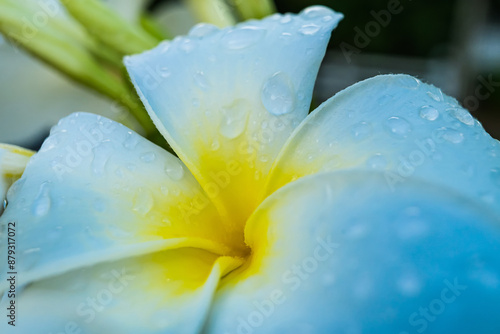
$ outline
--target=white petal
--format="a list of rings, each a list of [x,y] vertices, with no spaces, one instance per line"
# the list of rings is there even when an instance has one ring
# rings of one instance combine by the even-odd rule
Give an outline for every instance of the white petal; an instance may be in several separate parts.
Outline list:
[[[228,253],[232,235],[220,225],[218,213],[193,177],[179,159],[119,124],[96,115],[77,113],[62,120],[52,131],[40,150],[30,161],[22,178],[13,185],[8,194],[9,203],[0,220],[2,244],[7,245],[7,223],[15,223],[16,254],[17,258],[16,270],[22,273],[19,284],[94,263],[142,254],[166,248],[189,246],[204,248],[219,253]],[[0,291],[5,289],[8,283],[3,280],[0,284]],[[0,251],[5,256],[6,245]],[[2,272],[9,271],[3,265]]]
[[[178,249],[98,265],[88,268],[76,270],[63,275],[42,280],[19,289],[15,298],[17,317],[15,327],[9,326],[3,316],[0,328],[2,333],[152,333],[198,333],[204,321],[220,277],[240,264],[238,260],[225,257],[217,259],[217,256],[202,250],[190,249]],[[12,299],[5,294],[1,305],[4,311]]]
[[[245,268],[236,270],[223,280],[207,328],[207,333],[422,333],[426,324],[426,333],[500,333],[500,325],[496,316],[500,299],[500,217],[488,214],[486,209],[448,190],[410,179],[392,192],[388,186],[382,172],[327,172],[307,177],[286,186],[267,198],[251,218],[246,229],[246,237],[253,252],[253,258]],[[427,320],[421,312],[429,312]]]
[[[3,211],[3,204],[7,191],[14,181],[20,178],[30,158],[34,152],[20,147],[6,144],[0,144],[0,216]]]
[[[312,7],[297,15],[275,15],[260,21],[250,21],[221,30],[209,25],[195,26],[189,36],[176,38],[171,42],[165,42],[154,49],[139,55],[126,58],[125,63],[135,86],[150,115],[158,128],[214,201],[219,210],[229,223],[242,225],[259,202],[263,183],[273,161],[290,133],[308,113],[315,78],[332,30],[343,16],[324,7]]]
[[[500,143],[489,136],[475,119],[453,99],[443,94],[439,89],[406,75],[385,75],[372,78],[356,84],[341,92],[323,104],[308,117],[287,142],[270,177],[269,193],[297,177],[327,170],[360,169],[385,171],[392,188],[400,187],[411,178],[419,178],[447,186],[490,205],[500,214]]]

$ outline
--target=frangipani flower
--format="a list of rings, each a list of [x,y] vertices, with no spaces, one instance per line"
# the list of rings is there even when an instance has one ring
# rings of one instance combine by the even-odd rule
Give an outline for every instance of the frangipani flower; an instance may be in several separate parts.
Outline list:
[[[435,88],[407,75],[380,75],[345,89],[307,116],[315,78],[330,34],[342,16],[324,7],[312,7],[297,15],[277,15],[222,30],[208,25],[197,26],[187,35],[125,60],[130,76],[153,121],[181,159],[175,157],[117,123],[93,114],[77,113],[62,120],[27,165],[24,174],[8,191],[8,205],[0,220],[2,228],[2,258],[6,258],[8,227],[15,223],[17,261],[14,269],[3,267],[2,276],[15,269],[16,305],[20,315],[15,328],[19,332],[86,333],[412,333],[416,332],[497,333],[500,325],[495,317],[500,296],[500,147],[458,103]],[[2,310],[9,306],[11,281],[1,280],[0,291],[5,291]],[[14,328],[1,322],[11,333]]]

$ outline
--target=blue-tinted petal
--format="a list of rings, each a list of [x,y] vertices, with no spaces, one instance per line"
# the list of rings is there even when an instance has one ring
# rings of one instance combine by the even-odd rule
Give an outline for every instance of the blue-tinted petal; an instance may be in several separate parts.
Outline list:
[[[372,78],[356,84],[339,93],[322,105],[309,116],[291,137],[281,153],[270,177],[268,193],[298,177],[328,170],[360,169],[385,171],[388,186],[393,189],[403,186],[409,179],[418,178],[450,187],[463,194],[488,204],[500,214],[500,143],[487,134],[479,123],[453,99],[443,94],[439,89],[406,75],[385,75]]]
[[[382,173],[349,171],[313,175],[289,184],[267,198],[250,219],[246,229],[246,239],[253,251],[250,263],[225,277],[217,295],[207,328],[207,333],[420,333],[500,333],[497,316],[500,299],[500,217],[488,213],[488,209],[449,190],[411,179],[391,192]]]

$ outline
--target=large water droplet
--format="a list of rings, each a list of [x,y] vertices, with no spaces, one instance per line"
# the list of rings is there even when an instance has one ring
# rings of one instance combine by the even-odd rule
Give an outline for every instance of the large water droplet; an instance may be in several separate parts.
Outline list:
[[[262,103],[267,110],[272,114],[277,116],[289,113],[293,110],[295,103],[295,95],[292,83],[288,75],[282,72],[277,72],[264,83],[261,94]]]
[[[148,189],[144,188],[140,188],[138,192],[135,197],[134,201],[133,210],[143,216],[150,212],[154,204],[154,200],[152,195],[150,191]]]
[[[443,139],[444,139],[449,142],[456,144],[463,142],[464,138],[464,134],[456,130],[448,128],[441,128],[439,129],[438,130],[438,135],[441,135]]]
[[[214,25],[206,23],[201,23],[196,25],[190,30],[189,35],[193,37],[197,37],[201,38],[202,37],[206,37],[215,33],[215,32],[219,31],[219,28],[218,28]]]
[[[467,111],[464,109],[458,108],[454,108],[450,110],[451,114],[458,120],[463,123],[467,125],[472,126],[474,125],[475,121],[471,114]]]
[[[358,141],[364,140],[372,135],[372,125],[366,122],[360,122],[355,124],[354,124],[351,129],[351,133],[354,139]]]
[[[177,161],[172,158],[169,162],[168,160],[165,167],[165,171],[170,178],[174,180],[181,180],[184,175],[184,170],[181,164]]]
[[[323,6],[312,6],[307,8],[301,12],[301,16],[305,18],[305,19],[314,20],[321,17],[331,17],[333,14],[332,10],[329,9]]]
[[[46,215],[49,211],[51,207],[51,200],[49,192],[49,183],[47,182],[43,182],[40,187],[38,194],[34,201],[32,205],[32,213],[37,216],[42,216]]]
[[[280,19],[280,23],[282,24],[286,24],[291,22],[292,20],[292,16],[289,14],[284,14]]]
[[[443,96],[441,90],[438,89],[438,90],[434,92],[428,91],[427,94],[431,99],[437,102],[441,102],[443,100]]]
[[[420,117],[427,120],[432,121],[436,120],[439,116],[439,111],[433,107],[429,106],[422,106],[420,110]]]
[[[312,24],[306,24],[302,26],[299,30],[300,33],[304,35],[313,35],[317,33],[321,28],[321,27],[315,24],[311,23]]]
[[[396,136],[401,137],[406,137],[412,130],[412,128],[409,122],[402,118],[398,117],[390,117],[386,122],[386,126],[390,133]]]
[[[265,30],[257,27],[251,26],[245,26],[247,27],[238,28],[228,31],[222,38],[222,42],[225,47],[232,50],[238,50],[247,48],[257,43],[265,34]]]
[[[230,105],[226,106],[222,108],[222,118],[219,129],[221,135],[229,139],[235,138],[241,135],[246,127],[246,125],[251,108],[249,104],[246,100],[242,99],[237,99]]]

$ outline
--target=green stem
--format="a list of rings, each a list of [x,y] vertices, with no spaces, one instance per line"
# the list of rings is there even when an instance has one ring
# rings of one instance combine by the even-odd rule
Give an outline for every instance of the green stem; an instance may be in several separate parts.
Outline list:
[[[72,16],[84,26],[89,32],[93,36],[104,44],[115,50],[123,55],[128,55],[142,52],[156,46],[161,41],[154,37],[141,27],[129,23],[100,1],[96,0],[61,0],[61,2]]]
[[[250,1],[242,0],[231,0],[236,8],[242,19],[242,20],[255,19],[260,19],[264,17],[268,16],[276,12],[276,8],[273,0],[254,0]]]
[[[229,4],[228,6],[229,0],[185,0],[188,6],[201,22],[205,22],[210,23],[222,28],[227,26],[234,25],[237,21],[233,13],[233,10]]]

